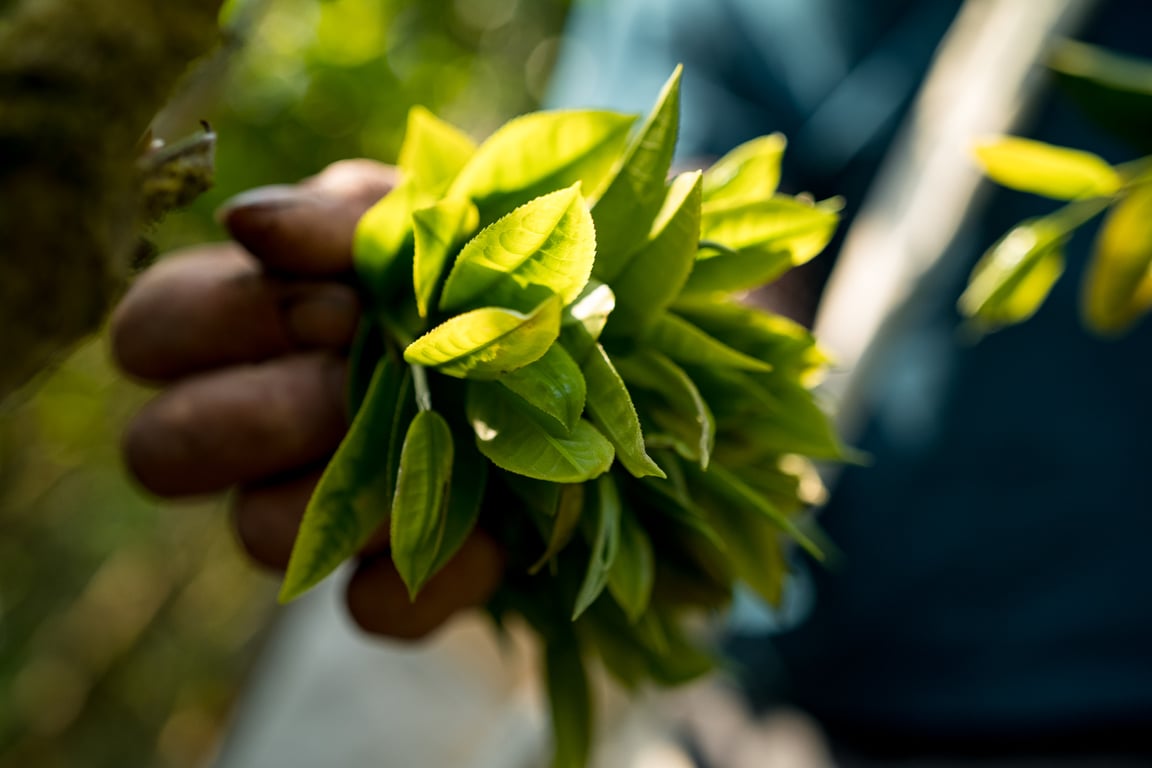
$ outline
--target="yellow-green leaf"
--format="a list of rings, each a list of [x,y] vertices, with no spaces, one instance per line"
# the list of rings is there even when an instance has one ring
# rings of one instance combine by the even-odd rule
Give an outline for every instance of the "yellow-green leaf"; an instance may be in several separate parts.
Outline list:
[[[560,345],[553,345],[539,360],[499,378],[499,383],[518,395],[542,414],[562,434],[568,434],[575,426],[584,410],[586,394],[586,384],[580,368],[566,351]]]
[[[615,447],[617,457],[627,470],[636,477],[656,476],[664,478],[664,473],[647,453],[639,419],[627,388],[602,346],[598,343],[583,365],[584,377],[588,387],[587,410],[592,421]]]
[[[577,184],[532,200],[483,230],[462,249],[446,281],[439,308],[450,311],[482,304],[504,306],[523,311],[537,304],[548,294],[559,295],[563,306],[577,298],[589,280],[596,247],[593,223]]]
[[[393,561],[413,600],[430,575],[437,561],[447,521],[449,493],[453,464],[453,445],[451,432],[446,421],[436,411],[427,410],[419,412],[409,427],[403,444],[392,509],[390,542]]]
[[[478,213],[476,207],[466,199],[448,198],[430,207],[413,211],[413,218],[415,246],[413,277],[418,311],[421,317],[426,317],[445,266],[452,255],[475,230],[478,225]]]
[[[705,172],[703,183],[703,196],[705,201],[710,203],[728,200],[743,202],[771,198],[776,191],[780,178],[782,156],[786,147],[786,140],[782,134],[776,133],[745,142],[726,154]]]
[[[707,334],[676,315],[666,312],[646,332],[644,341],[679,363],[707,366],[718,366],[756,371],[770,371],[772,366],[738,351]]]
[[[411,181],[402,180],[394,189],[369,209],[358,222],[354,236],[353,250],[355,270],[361,282],[375,298],[383,299],[389,294],[393,271],[401,255],[412,243],[412,214],[416,207],[420,207],[422,198]]]
[[[425,108],[418,105],[409,110],[405,135],[399,154],[398,165],[404,179],[411,178],[418,189],[438,195],[456,176],[476,151],[476,143],[461,130],[437,117]]]
[[[1134,188],[1113,207],[1101,228],[1086,278],[1084,297],[1084,315],[1089,326],[1099,333],[1112,334],[1125,330],[1152,307],[1152,184]]]
[[[814,204],[795,198],[779,195],[767,199],[750,201],[726,200],[704,205],[701,226],[702,241],[719,244],[721,249],[701,249],[697,260],[723,259],[729,253],[752,250],[768,254],[780,251],[788,252],[792,266],[803,264],[822,251],[834,233],[839,217],[835,200]]]
[[[986,174],[997,183],[1018,190],[1061,200],[1069,200],[1112,195],[1119,190],[1123,182],[1120,176],[1106,161],[1092,153],[1056,146],[1032,140],[1008,136],[998,136],[981,140],[974,148],[975,155]]]
[[[559,297],[552,296],[527,314],[497,307],[483,308],[452,317],[416,340],[405,350],[404,357],[407,362],[433,368],[444,374],[460,378],[493,379],[541,359],[558,336],[561,310]]]
[[[1066,235],[1062,227],[1046,219],[1033,219],[1017,225],[988,250],[975,267],[967,287],[958,302],[959,312],[975,321],[979,328],[993,329],[1020,322],[1030,317],[1038,310],[1063,271],[1064,263],[1062,248]]]
[[[590,280],[583,291],[573,303],[566,307],[562,316],[561,343],[578,364],[583,364],[599,339],[615,306],[615,295],[609,286],[594,280]]]
[[[616,362],[620,374],[631,387],[641,389],[648,395],[643,412],[666,437],[663,441],[654,434],[648,436],[651,442],[666,442],[682,457],[697,462],[704,470],[708,466],[715,439],[715,422],[710,409],[691,378],[665,355],[650,349],[639,349],[632,355],[620,357]]]

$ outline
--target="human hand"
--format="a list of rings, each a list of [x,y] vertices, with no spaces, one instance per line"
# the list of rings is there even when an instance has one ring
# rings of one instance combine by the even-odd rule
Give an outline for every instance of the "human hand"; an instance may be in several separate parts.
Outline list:
[[[112,347],[117,362],[128,374],[160,385],[164,390],[140,411],[125,431],[124,450],[127,467],[147,490],[164,497],[183,497],[236,489],[231,501],[238,540],[254,561],[284,571],[307,502],[325,464],[346,431],[346,352],[358,322],[359,302],[351,283],[353,233],[360,215],[393,187],[395,173],[391,168],[366,161],[344,161],[297,185],[260,188],[236,197],[221,210],[221,220],[237,242],[199,246],[172,254],[139,277],[112,317]],[[345,595],[351,616],[365,631],[412,640],[430,633],[459,610],[485,603],[499,582],[503,560],[494,541],[477,531],[413,603],[389,557],[386,524],[362,551]]]

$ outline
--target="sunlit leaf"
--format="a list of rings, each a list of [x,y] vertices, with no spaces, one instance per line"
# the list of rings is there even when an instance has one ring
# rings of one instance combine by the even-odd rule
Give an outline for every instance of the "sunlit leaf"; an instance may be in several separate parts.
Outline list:
[[[612,283],[617,305],[611,326],[633,333],[667,308],[681,291],[694,266],[700,227],[700,205],[701,173],[694,172],[680,175],[669,186],[646,242],[634,253]]]
[[[990,137],[976,144],[974,152],[985,173],[999,184],[1022,191],[1063,200],[1113,195],[1123,185],[1119,174],[1103,159],[1091,153],[1052,145],[1028,139],[1006,136]]]
[[[482,223],[492,221],[528,201],[557,189],[569,187],[578,182],[588,194],[596,192],[605,180],[625,143],[636,117],[605,111],[552,111],[532,113],[509,121],[486,140],[452,183],[446,195],[473,199],[480,210]]]
[[[781,251],[788,252],[792,266],[803,264],[822,251],[832,237],[839,219],[836,208],[831,202],[816,204],[790,197],[778,195],[769,199],[744,202],[727,200],[704,205],[701,226],[701,237],[704,243],[712,242],[722,245],[723,249],[702,249],[697,257],[700,262],[724,258],[727,254],[749,250],[766,254]]]
[[[478,226],[478,211],[469,200],[449,198],[441,201],[433,206],[413,211],[414,239],[414,264],[413,271],[415,295],[420,316],[426,317],[445,266],[456,251]]]
[[[621,511],[618,549],[608,575],[608,588],[613,597],[632,621],[637,621],[649,606],[655,577],[655,563],[652,543],[634,513],[623,505]]]
[[[466,413],[475,432],[478,449],[498,467],[527,477],[559,483],[578,483],[594,478],[608,470],[614,457],[613,446],[590,422],[579,420],[568,436],[557,436],[549,432],[529,413],[521,400],[501,385],[491,382],[469,382]]]
[[[782,156],[786,146],[786,140],[782,134],[776,133],[750,140],[733,149],[714,164],[705,173],[703,183],[703,199],[709,203],[724,201],[747,201],[771,198],[776,191],[779,182]]]
[[[390,457],[397,434],[404,430],[396,424],[403,419],[409,380],[406,369],[384,356],[378,363],[363,404],[355,416],[347,434],[323,473],[306,509],[292,552],[280,593],[280,602],[287,602],[302,594],[321,581],[343,562],[357,553],[387,518],[393,498],[395,476]]]
[[[680,84],[682,68],[678,66],[664,86],[650,115],[630,143],[614,176],[592,209],[598,246],[594,275],[602,281],[615,285],[615,280],[637,246],[644,240],[648,225],[658,213],[665,195],[665,186],[674,153],[679,124]]]
[[[462,131],[437,117],[422,106],[415,106],[409,111],[404,139],[399,153],[398,166],[404,178],[411,178],[416,186],[422,191],[438,194],[452,181],[476,151],[476,143]]]
[[[663,477],[664,473],[647,454],[638,416],[626,386],[603,348],[598,344],[583,365],[583,370],[588,389],[587,410],[592,421],[615,447],[617,457],[627,470],[636,477],[654,476]]]
[[[562,316],[561,343],[578,364],[582,364],[596,345],[611,313],[615,307],[615,296],[610,287],[595,280],[590,280],[576,300],[566,308]]]
[[[570,541],[578,526],[584,505],[585,492],[583,484],[567,484],[560,486],[554,511],[546,549],[539,559],[530,567],[529,572],[535,574],[557,556]]]
[[[388,296],[401,255],[412,245],[412,212],[422,205],[422,199],[411,181],[402,180],[393,190],[369,209],[358,221],[354,236],[353,252],[355,270],[360,281],[375,298],[382,299]]]
[[[775,250],[758,247],[751,247],[738,250],[720,249],[713,247],[702,252],[682,290],[686,296],[731,293],[753,289],[770,283],[794,266],[792,252],[783,249]]]
[[[524,312],[550,294],[558,295],[565,306],[578,297],[588,281],[595,256],[596,240],[591,217],[581,196],[578,184],[532,200],[483,230],[462,249],[446,281],[440,303],[441,310],[455,310],[478,305],[505,306]]]
[[[562,434],[568,434],[575,426],[584,410],[586,394],[586,384],[580,368],[560,345],[553,345],[539,360],[499,378],[499,383],[518,395],[552,421]]]
[[[1063,229],[1047,219],[1032,219],[1017,225],[986,252],[974,269],[968,286],[958,301],[959,312],[976,321],[979,327],[992,329],[1020,322],[1030,317],[1038,310],[1063,271],[1064,259],[1062,249],[1066,236]]]
[[[771,370],[771,366],[734,349],[705,333],[688,322],[670,313],[664,313],[648,330],[644,338],[650,345],[680,363],[764,371]]]
[[[708,467],[715,437],[715,425],[711,411],[696,386],[683,370],[664,355],[647,349],[616,359],[616,365],[621,375],[631,387],[645,390],[656,395],[658,399],[645,409],[645,414],[655,425],[672,438],[672,447],[685,458],[698,462],[703,469]]]
[[[407,362],[434,368],[444,374],[461,378],[492,379],[527,365],[541,358],[559,335],[560,315],[560,301],[554,295],[527,314],[496,307],[478,309],[451,318],[416,340],[405,350],[404,357]]]
[[[561,638],[552,638],[545,646],[545,677],[552,720],[553,752],[551,768],[586,768],[592,737],[592,702],[582,656],[574,637],[569,632]]]
[[[1112,334],[1125,330],[1152,307],[1152,183],[1134,188],[1115,205],[1102,225],[1086,278],[1084,298],[1084,315],[1089,326],[1099,333]]]
[[[455,555],[473,530],[479,517],[487,482],[488,463],[471,442],[454,441],[454,464],[444,527],[434,564],[429,575],[433,576]]]
[[[610,475],[603,475],[596,482],[596,503],[587,508],[582,520],[584,533],[590,540],[591,553],[589,557],[587,570],[577,596],[572,616],[573,621],[579,617],[599,596],[608,584],[610,573],[616,558],[619,547],[622,508],[618,490]]]
[[[453,443],[450,429],[444,418],[434,411],[427,410],[419,412],[409,427],[403,444],[392,509],[390,542],[393,561],[413,600],[433,571],[446,525],[450,485],[453,465]]]

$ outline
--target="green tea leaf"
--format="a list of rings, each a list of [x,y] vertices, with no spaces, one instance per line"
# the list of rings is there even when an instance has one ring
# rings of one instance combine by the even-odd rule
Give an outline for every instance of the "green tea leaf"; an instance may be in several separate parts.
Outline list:
[[[545,645],[545,677],[551,714],[553,741],[552,768],[586,768],[593,735],[592,703],[582,655],[574,637],[570,633],[561,638],[551,638]]]
[[[631,142],[614,176],[591,210],[599,246],[593,274],[600,280],[615,285],[615,279],[627,263],[634,249],[643,242],[649,224],[660,210],[677,138],[679,122],[680,86],[682,67],[678,66],[662,89],[652,112]]]
[[[1030,317],[1038,310],[1063,271],[1064,261],[1062,249],[1067,235],[1062,228],[1045,219],[1032,219],[1017,225],[986,252],[974,269],[968,286],[958,301],[958,309],[965,316],[974,319],[981,328],[993,329],[1020,322]]]
[[[717,340],[676,315],[666,312],[649,328],[643,339],[653,347],[679,363],[707,366],[717,366],[757,371],[770,371],[771,366],[736,350]]]
[[[701,223],[701,240],[723,245],[727,250],[706,249],[699,252],[698,262],[722,258],[728,253],[749,250],[766,254],[778,251],[788,251],[793,267],[805,263],[823,250],[833,235],[839,219],[838,213],[831,203],[812,204],[795,198],[778,195],[769,199],[744,202],[736,200],[724,200],[704,205]]]
[[[409,111],[404,139],[399,153],[398,166],[404,178],[411,178],[418,189],[434,194],[440,194],[476,152],[476,143],[462,131],[437,117],[423,107],[416,105]]]
[[[714,164],[705,173],[703,183],[703,197],[705,202],[736,201],[743,202],[771,198],[776,191],[780,179],[781,161],[786,145],[785,136],[775,133],[751,140],[733,149]]]
[[[448,198],[432,206],[414,211],[413,217],[415,248],[413,273],[415,293],[419,315],[426,317],[445,266],[451,256],[474,231],[478,225],[478,211],[469,200]]]
[[[585,496],[583,484],[566,484],[559,487],[557,502],[552,517],[552,525],[546,550],[538,560],[529,568],[529,573],[535,574],[558,555],[570,541],[581,519]]]
[[[715,423],[710,409],[690,377],[667,357],[653,350],[641,349],[630,355],[617,358],[616,365],[621,375],[629,385],[655,394],[658,399],[644,410],[646,416],[672,438],[672,448],[683,457],[697,462],[704,470],[708,466],[715,438]]]
[[[402,180],[394,189],[369,209],[358,221],[354,236],[353,249],[355,271],[361,283],[373,297],[380,301],[388,296],[394,270],[398,267],[398,259],[412,243],[412,213],[421,203],[422,198],[411,181]]]
[[[387,356],[378,362],[363,404],[355,416],[346,435],[325,470],[307,506],[291,555],[279,599],[287,603],[313,587],[360,549],[387,518],[392,502],[395,477],[389,458],[391,442],[408,397],[408,372]]]
[[[626,386],[601,345],[597,345],[582,367],[588,388],[587,409],[592,421],[615,447],[617,457],[627,470],[636,477],[655,476],[664,478],[664,473],[646,453],[639,419]]]
[[[495,383],[473,381],[469,383],[467,395],[467,416],[475,431],[478,449],[498,467],[527,477],[559,483],[577,483],[592,479],[607,471],[614,457],[613,445],[587,421],[579,420],[568,437],[550,434],[525,408],[522,401],[505,388]]]
[[[669,186],[646,242],[631,256],[612,283],[617,305],[610,327],[633,334],[667,308],[682,290],[694,266],[700,229],[701,183],[700,171],[679,175]]]
[[[590,193],[598,190],[610,172],[626,141],[635,117],[604,111],[552,111],[532,113],[509,121],[483,143],[449,188],[447,196],[471,198],[480,209],[482,222],[490,222],[528,201],[557,189],[569,187],[578,182]]]
[[[738,250],[719,249],[714,255],[702,252],[683,288],[683,294],[687,296],[746,291],[766,285],[782,275],[794,266],[791,252],[787,250],[775,250],[754,247]]]
[[[366,396],[380,358],[385,352],[384,340],[377,324],[369,318],[362,317],[359,324],[349,352],[348,375],[348,412],[354,415],[358,412]]]
[[[631,510],[622,505],[621,512],[618,550],[608,575],[608,588],[613,597],[634,623],[649,607],[655,577],[655,559],[652,543],[642,525]]]
[[[432,573],[437,559],[446,524],[450,485],[453,465],[453,445],[451,432],[446,421],[433,410],[419,412],[409,427],[403,445],[391,515],[391,545],[392,559],[413,600]]]
[[[622,506],[616,486],[610,475],[603,475],[596,482],[596,504],[590,508],[592,515],[585,515],[582,520],[584,531],[590,540],[591,552],[586,573],[577,596],[572,617],[573,622],[598,598],[608,584],[609,576],[615,561],[619,547]]]
[[[561,433],[567,435],[575,426],[584,410],[586,394],[586,384],[580,368],[560,345],[553,345],[539,360],[499,378],[499,382],[549,418]]]
[[[1018,190],[1061,200],[1071,200],[1116,194],[1123,182],[1119,175],[1106,161],[1094,154],[1016,137],[998,136],[979,141],[974,148],[974,155],[989,178],[1005,186]]]
[[[751,448],[766,456],[784,453],[794,453],[815,458],[842,460],[847,453],[837,437],[830,420],[817,402],[814,393],[797,382],[774,374],[762,375],[730,370],[723,371],[694,368],[690,373],[713,408],[718,424],[718,442],[733,443],[747,442]]]
[[[1099,334],[1115,334],[1128,328],[1152,306],[1152,184],[1132,188],[1111,210],[1100,230],[1086,278],[1083,302],[1083,314],[1088,325]]]
[[[480,513],[486,487],[489,464],[470,442],[459,443],[454,441],[455,445],[453,469],[446,516],[437,555],[429,576],[433,576],[451,560],[474,529]]]
[[[590,280],[576,300],[566,308],[562,316],[561,343],[578,364],[583,364],[597,343],[615,306],[615,296],[610,287],[595,280]]]
[[[405,350],[404,357],[407,362],[434,368],[444,374],[460,378],[493,379],[529,364],[541,358],[559,335],[560,315],[560,301],[554,295],[527,314],[496,307],[478,309],[451,318],[416,340]]]
[[[581,196],[578,184],[532,200],[483,230],[461,251],[446,281],[440,303],[441,310],[453,310],[481,304],[504,306],[523,311],[539,303],[548,294],[559,295],[563,306],[577,299],[588,280],[597,248],[591,217]]]
[[[1062,90],[1070,95],[1081,108],[1081,112],[1102,127],[1123,138],[1142,152],[1152,152],[1152,61],[1120,53],[1116,51],[1071,40],[1059,40],[1054,46],[1048,64]]]

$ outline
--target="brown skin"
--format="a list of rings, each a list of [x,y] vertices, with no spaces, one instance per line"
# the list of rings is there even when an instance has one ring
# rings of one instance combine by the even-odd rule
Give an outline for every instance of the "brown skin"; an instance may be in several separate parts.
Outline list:
[[[236,197],[221,211],[221,220],[237,242],[197,247],[173,254],[144,274],[129,291],[112,318],[113,354],[126,373],[164,388],[131,422],[124,436],[125,464],[147,490],[167,498],[233,490],[233,515],[240,543],[257,563],[283,571],[307,501],[324,465],[346,430],[345,357],[360,311],[351,280],[353,231],[361,214],[394,186],[394,170],[368,161],[345,161],[296,186],[262,188]],[[497,546],[484,532],[476,532],[412,603],[387,554],[387,529],[378,532],[363,552],[346,594],[351,617],[366,631],[401,639],[424,638],[458,611],[486,603],[500,581],[504,561]]]

